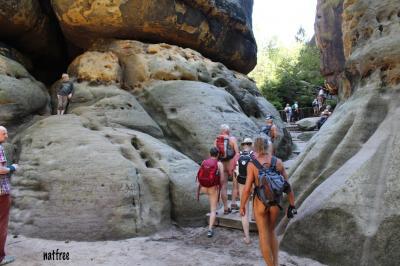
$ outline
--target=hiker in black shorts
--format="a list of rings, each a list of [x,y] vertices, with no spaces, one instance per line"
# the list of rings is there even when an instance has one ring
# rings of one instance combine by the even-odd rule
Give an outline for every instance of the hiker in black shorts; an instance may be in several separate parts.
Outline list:
[[[239,158],[236,171],[237,175],[237,181],[239,185],[239,190],[240,198],[242,198],[243,190],[245,186],[247,175],[247,166],[251,159],[251,155],[253,154],[252,147],[253,142],[251,138],[245,138],[241,144],[241,150]],[[249,211],[245,215],[241,217],[243,230],[245,236],[243,240],[246,244],[250,244],[249,225]],[[248,201],[245,209],[249,210],[249,203]]]
[[[65,73],[63,74],[62,75],[62,81],[58,88],[57,92],[58,106],[57,111],[57,115],[63,115],[67,106],[68,102],[72,97],[73,91],[73,84],[69,79],[69,75]]]

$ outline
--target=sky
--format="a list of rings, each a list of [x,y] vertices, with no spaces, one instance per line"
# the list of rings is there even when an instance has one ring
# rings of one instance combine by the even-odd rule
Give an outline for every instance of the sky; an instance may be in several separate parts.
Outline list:
[[[253,31],[259,47],[261,46],[261,43],[270,40],[273,36],[277,36],[278,38],[284,45],[289,46],[295,42],[294,36],[301,25],[305,30],[308,41],[314,35],[314,24],[317,0],[254,0],[253,11]]]

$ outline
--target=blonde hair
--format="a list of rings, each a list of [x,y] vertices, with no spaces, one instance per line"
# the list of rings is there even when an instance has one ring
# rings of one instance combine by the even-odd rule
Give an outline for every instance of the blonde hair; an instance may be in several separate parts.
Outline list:
[[[254,147],[254,151],[259,154],[268,154],[269,152],[268,148],[269,146],[269,140],[264,136],[259,135],[261,136],[255,136],[253,147]]]

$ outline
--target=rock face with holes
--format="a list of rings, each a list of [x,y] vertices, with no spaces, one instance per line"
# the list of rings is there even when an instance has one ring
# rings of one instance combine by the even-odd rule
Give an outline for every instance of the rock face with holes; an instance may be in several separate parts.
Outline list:
[[[343,49],[342,30],[342,22],[343,4],[344,0],[317,0],[317,9],[315,21],[315,29],[316,43],[321,52],[321,74],[325,77],[327,88],[331,94],[338,94],[342,85],[343,72],[345,61]]]
[[[233,134],[240,139],[256,134],[266,115],[271,114],[275,115],[280,137],[275,144],[281,158],[287,158],[291,152],[291,140],[275,108],[263,98],[254,83],[242,74],[230,70],[220,63],[213,62],[192,50],[166,44],[147,44],[135,41],[114,41],[110,42],[100,42],[93,45],[91,52],[87,52],[78,57],[69,68],[70,73],[76,76],[82,81],[88,81],[93,88],[98,83],[113,83],[131,91],[164,132],[166,140],[172,145],[196,161],[200,161],[208,155],[208,151],[219,130],[219,126],[223,123],[228,123],[233,129]],[[110,69],[118,69],[119,65],[122,70],[120,75],[110,75]],[[153,120],[131,117],[129,118],[141,123],[146,123]],[[75,101],[79,101],[79,97],[74,97],[72,107]],[[93,66],[92,62],[101,62],[103,63]],[[162,136],[159,134],[149,133],[154,136]],[[119,110],[112,112],[126,113]]]
[[[154,84],[153,86],[145,88],[142,99],[145,107],[162,128],[171,141],[172,145],[187,154],[196,161],[199,162],[206,157],[214,141],[220,130],[219,126],[225,123],[231,126],[231,132],[233,136],[242,139],[246,136],[252,136],[258,129],[256,125],[250,118],[243,114],[239,105],[233,96],[224,90],[204,83],[191,81],[168,81]]]
[[[44,85],[41,83],[35,80],[21,64],[7,57],[0,55],[0,124],[2,125],[11,126],[17,124],[22,120],[36,113],[45,113],[49,111],[49,96]]]
[[[244,73],[250,72],[256,64],[257,47],[252,31],[251,18],[253,1],[244,0],[230,1],[225,0],[211,1],[198,0],[194,1],[181,0],[177,1],[167,0],[158,1],[153,0],[109,1],[98,0],[94,1],[84,0],[76,1],[68,0],[66,1],[52,1],[52,5],[65,35],[71,42],[80,47],[87,48],[94,40],[111,38],[143,40],[154,42],[166,42],[197,50],[213,60],[222,62],[231,68]]]
[[[345,71],[353,93],[350,98],[339,105],[324,126],[312,139],[292,170],[292,182],[299,208],[299,215],[287,225],[281,247],[294,254],[311,257],[329,265],[396,265],[400,257],[399,227],[400,223],[400,190],[398,166],[400,162],[400,124],[399,120],[400,82],[398,74],[400,69],[400,19],[397,1],[385,0],[381,1],[359,0],[344,1],[343,21],[344,51],[346,58]],[[285,227],[286,220],[280,226]]]
[[[146,134],[123,128],[112,128],[93,124],[93,120],[73,115],[66,116],[53,116],[40,121],[28,128],[21,140],[21,154],[19,163],[24,166],[14,178],[14,197],[10,227],[14,233],[50,239],[98,240],[126,238],[150,233],[170,225],[171,217],[182,224],[202,219],[207,205],[193,200],[196,188],[193,180],[198,166],[185,156]]]

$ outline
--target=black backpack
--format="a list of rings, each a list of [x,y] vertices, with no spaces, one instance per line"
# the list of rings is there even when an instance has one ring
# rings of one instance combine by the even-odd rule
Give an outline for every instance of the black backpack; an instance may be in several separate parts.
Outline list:
[[[246,183],[247,171],[247,166],[249,161],[251,161],[251,156],[253,152],[251,150],[250,152],[246,151],[241,151],[240,154],[240,156],[238,160],[238,167],[239,171],[237,179],[239,183],[243,185]]]

